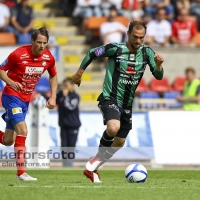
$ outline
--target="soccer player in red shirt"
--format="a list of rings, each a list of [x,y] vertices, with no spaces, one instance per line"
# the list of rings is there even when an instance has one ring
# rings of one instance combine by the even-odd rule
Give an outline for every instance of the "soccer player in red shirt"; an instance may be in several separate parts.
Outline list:
[[[187,19],[188,15],[188,10],[184,8],[180,10],[179,13],[177,20],[173,22],[172,27],[172,39],[173,43],[181,45],[195,45],[194,40],[197,33],[197,25],[194,21]]]
[[[28,107],[31,96],[36,85],[43,73],[47,70],[49,74],[49,80],[51,91],[51,95],[49,99],[46,104],[47,109],[53,109],[56,105],[57,78],[57,74],[55,64],[55,60],[51,53],[46,47],[48,42],[49,36],[48,32],[45,27],[43,27],[38,29],[32,33],[31,41],[31,45],[22,46],[18,48],[10,54],[6,60],[0,65],[0,77],[6,84],[2,96],[2,104],[6,112],[2,116],[6,123],[6,128],[5,132],[0,131],[0,143],[4,145],[9,146],[14,143],[14,149],[16,157],[17,173],[17,179],[27,181],[34,181],[38,179],[30,176],[26,173],[24,163],[25,143],[28,131],[27,126],[25,121],[25,117],[28,110]]]

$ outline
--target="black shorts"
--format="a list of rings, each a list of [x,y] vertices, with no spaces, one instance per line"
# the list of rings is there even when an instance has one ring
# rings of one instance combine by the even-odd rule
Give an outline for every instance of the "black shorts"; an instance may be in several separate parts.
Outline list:
[[[115,104],[105,104],[100,102],[98,106],[103,116],[103,121],[105,126],[109,120],[115,119],[120,121],[120,129],[116,136],[123,138],[126,138],[129,132],[132,128],[132,108],[124,109],[120,107]]]

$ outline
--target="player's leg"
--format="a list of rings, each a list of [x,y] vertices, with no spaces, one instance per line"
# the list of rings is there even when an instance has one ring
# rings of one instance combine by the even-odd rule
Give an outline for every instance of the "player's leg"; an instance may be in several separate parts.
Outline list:
[[[97,155],[89,160],[86,164],[86,170],[84,170],[84,175],[89,178],[92,182],[98,183],[101,182],[100,179],[99,173],[96,171],[95,170],[98,166],[103,160],[106,149],[110,147],[113,142],[114,138],[114,137],[117,133],[120,127],[120,119],[121,113],[119,109],[116,105],[112,104],[114,105],[101,105],[99,106],[101,111],[103,115],[104,120],[104,124],[107,125],[107,129],[104,132],[100,141],[99,147]]]
[[[25,142],[26,142],[27,135],[28,131],[26,123],[23,118],[18,118],[17,120],[15,119],[11,121],[13,125],[17,135],[16,136],[15,144],[14,145],[14,149],[16,157],[17,173],[17,178],[18,180],[29,181],[34,181],[38,179],[30,176],[26,173],[25,166],[25,157],[24,157],[26,150]]]
[[[16,134],[14,130],[6,128],[5,132],[0,131],[0,143],[6,146],[10,146],[14,143],[16,138]]]
[[[101,163],[100,162],[96,169],[97,171],[100,166],[101,166],[115,154],[119,149],[123,147],[127,136],[128,136],[129,131],[132,129],[132,114],[131,109],[128,110],[124,110],[121,116],[121,120],[120,118],[121,124],[120,129],[116,135],[112,144],[111,143],[111,147],[107,148],[104,154],[104,156]]]
[[[93,172],[99,164],[103,161],[104,155],[108,147],[110,147],[113,142],[115,136],[118,132],[120,128],[120,121],[121,113],[119,109],[116,105],[112,104],[114,105],[102,105],[100,108],[103,115],[104,120],[104,124],[108,125],[107,126],[107,128],[104,132],[100,141],[98,152],[95,157],[91,158],[86,164],[86,169],[89,171]]]
[[[25,158],[24,159],[25,151],[25,143],[28,130],[27,131],[27,126],[25,120],[26,113],[28,109],[28,102],[22,102],[18,97],[7,95],[3,94],[5,95],[2,95],[2,102],[3,106],[6,110],[6,114],[3,115],[5,122],[6,120],[7,126],[6,124],[7,129],[10,129],[16,132],[15,142],[14,147],[15,155],[16,155],[17,175],[17,179],[19,180],[23,180],[27,181],[32,180],[38,180],[35,178],[33,178],[28,175],[25,171],[25,162],[24,164]],[[12,142],[11,139],[11,135],[7,142]],[[5,137],[6,138],[7,136],[7,130]]]

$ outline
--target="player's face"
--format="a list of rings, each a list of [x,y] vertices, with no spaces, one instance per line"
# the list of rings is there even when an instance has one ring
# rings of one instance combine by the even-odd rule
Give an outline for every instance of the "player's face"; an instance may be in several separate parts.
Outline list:
[[[34,41],[33,39],[31,43],[32,43],[32,51],[34,55],[38,56],[42,54],[47,46],[48,42],[47,41],[47,37],[43,35],[39,34],[38,35],[38,36],[36,40]]]
[[[144,40],[145,34],[145,30],[144,28],[137,30],[139,29],[133,28],[132,32],[130,34],[128,31],[128,42],[132,49],[135,50],[139,49],[139,48],[143,42]]]

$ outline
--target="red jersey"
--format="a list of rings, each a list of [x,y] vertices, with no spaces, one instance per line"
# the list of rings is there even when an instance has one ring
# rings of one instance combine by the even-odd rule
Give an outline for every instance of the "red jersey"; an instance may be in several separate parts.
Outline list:
[[[0,70],[8,71],[7,74],[10,79],[21,84],[23,88],[19,91],[17,91],[13,90],[7,83],[6,85],[3,92],[5,94],[16,96],[20,98],[21,100],[25,102],[30,101],[31,96],[37,84],[43,73],[44,73],[47,69],[50,76],[54,76],[57,74],[55,64],[55,60],[54,58],[48,49],[45,49],[43,53],[39,56],[36,56],[32,54],[31,50],[32,46],[28,45],[29,46],[22,46],[18,48],[10,54],[6,60],[0,65]]]
[[[177,38],[180,43],[182,44],[186,44],[190,43],[192,39],[197,33],[197,26],[195,22],[190,20],[188,20],[183,22],[179,21],[174,21],[172,25],[172,35]]]

